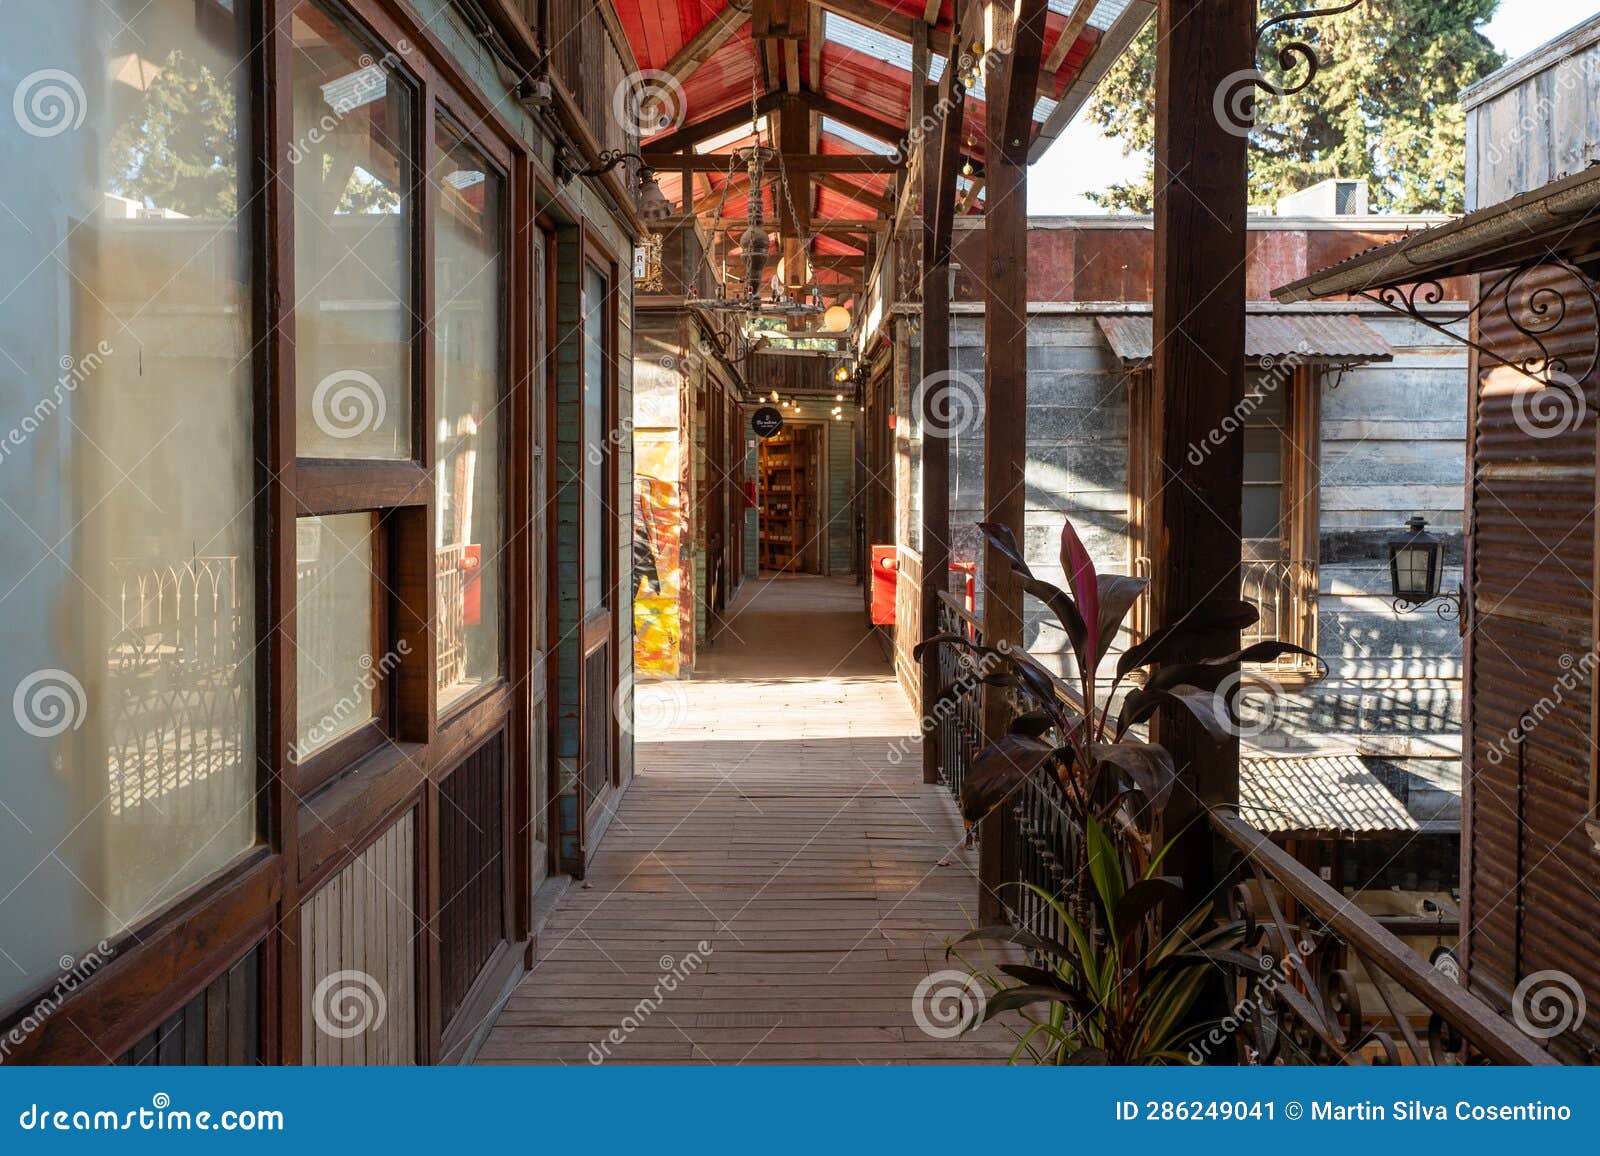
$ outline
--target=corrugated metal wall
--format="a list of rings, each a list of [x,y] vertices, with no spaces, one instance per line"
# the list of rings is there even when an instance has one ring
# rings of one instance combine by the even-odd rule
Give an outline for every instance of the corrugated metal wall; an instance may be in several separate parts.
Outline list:
[[[1600,1043],[1600,955],[1594,951],[1593,929],[1600,926],[1600,858],[1583,828],[1591,803],[1592,701],[1596,374],[1588,372],[1580,404],[1551,389],[1539,391],[1516,371],[1484,361],[1476,385],[1471,484],[1472,549],[1470,586],[1476,623],[1469,637],[1469,714],[1466,824],[1470,896],[1465,937],[1471,985],[1504,1008],[1521,979],[1551,968],[1574,976],[1588,995],[1587,1043]],[[1576,371],[1585,373],[1594,354],[1596,319],[1586,296],[1557,272],[1541,273],[1535,282],[1567,290],[1568,317],[1544,342]],[[1514,293],[1510,312],[1494,299],[1485,304],[1479,329],[1481,343],[1507,357],[1537,352],[1512,325],[1513,310],[1525,318],[1526,298]],[[1553,1047],[1584,1046],[1577,1032],[1552,1041]]]

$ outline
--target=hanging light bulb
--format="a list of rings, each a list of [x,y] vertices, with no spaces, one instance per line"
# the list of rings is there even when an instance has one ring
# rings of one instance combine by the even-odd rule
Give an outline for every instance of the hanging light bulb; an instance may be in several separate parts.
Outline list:
[[[834,379],[838,382],[843,382],[848,380],[850,375],[849,367],[841,363],[834,371]]]
[[[844,395],[842,394],[836,394],[835,400],[841,403],[844,399]]]
[[[825,311],[819,328],[822,333],[841,333],[850,330],[852,318],[848,309],[838,304],[830,307]]]

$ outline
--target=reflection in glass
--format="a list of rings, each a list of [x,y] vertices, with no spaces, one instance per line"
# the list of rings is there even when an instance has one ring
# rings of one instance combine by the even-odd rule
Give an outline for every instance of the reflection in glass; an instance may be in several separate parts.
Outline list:
[[[411,459],[411,332],[412,276],[409,260],[411,142],[414,93],[400,75],[398,57],[373,49],[315,3],[299,3],[292,14],[294,135],[289,151],[294,186],[295,342],[298,455],[311,458]]]
[[[503,513],[501,499],[504,477],[501,431],[504,370],[503,273],[503,181],[482,156],[441,121],[437,130],[439,157],[431,177],[436,189],[435,244],[435,317],[437,445],[436,561],[439,612],[436,624],[438,704],[441,711],[501,673]]]
[[[391,667],[392,658],[372,654],[374,593],[373,554],[374,516],[368,512],[297,519],[296,533],[296,643],[297,735],[294,756],[302,764],[311,754],[355,730],[376,716],[377,679]]]
[[[255,658],[250,234],[244,219],[249,71],[239,53],[248,6],[213,0],[57,0],[51,5],[0,5],[0,86],[18,117],[0,136],[0,266],[9,271],[0,316],[0,464],[0,692],[7,704],[0,798],[0,1005],[56,983],[64,956],[87,960],[256,843]]]

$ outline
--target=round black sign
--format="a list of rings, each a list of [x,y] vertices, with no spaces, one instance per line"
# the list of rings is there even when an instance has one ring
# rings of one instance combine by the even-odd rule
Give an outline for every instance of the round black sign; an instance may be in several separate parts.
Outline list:
[[[755,433],[762,438],[770,438],[779,432],[783,425],[783,417],[780,411],[770,406],[764,406],[756,411],[752,416],[752,427]]]

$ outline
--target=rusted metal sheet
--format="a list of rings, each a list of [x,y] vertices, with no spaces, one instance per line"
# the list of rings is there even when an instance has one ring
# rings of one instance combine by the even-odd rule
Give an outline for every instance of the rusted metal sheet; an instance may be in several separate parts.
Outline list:
[[[1552,1040],[1552,1048],[1591,1062],[1600,1043],[1600,958],[1593,950],[1592,928],[1600,925],[1600,856],[1585,831],[1591,792],[1595,456],[1595,317],[1587,295],[1565,272],[1541,269],[1511,301],[1486,300],[1475,322],[1477,341],[1501,357],[1558,357],[1587,375],[1576,393],[1538,385],[1506,366],[1485,366],[1478,375],[1469,467],[1473,552],[1469,586],[1475,616],[1468,636],[1471,708],[1465,741],[1468,925],[1463,929],[1471,987],[1505,1009],[1522,979],[1550,969],[1572,975],[1588,996],[1589,1016],[1582,1028]],[[1568,308],[1536,315],[1539,290],[1560,291]],[[1544,351],[1522,331],[1540,317],[1561,319],[1540,336]]]
[[[1245,349],[1247,359],[1298,357],[1303,359],[1348,362],[1392,361],[1394,350],[1369,324],[1353,314],[1267,314],[1254,312],[1247,315]],[[1126,362],[1144,362],[1153,356],[1152,317],[1144,313],[1126,313],[1100,316],[1095,319],[1118,357]]]

